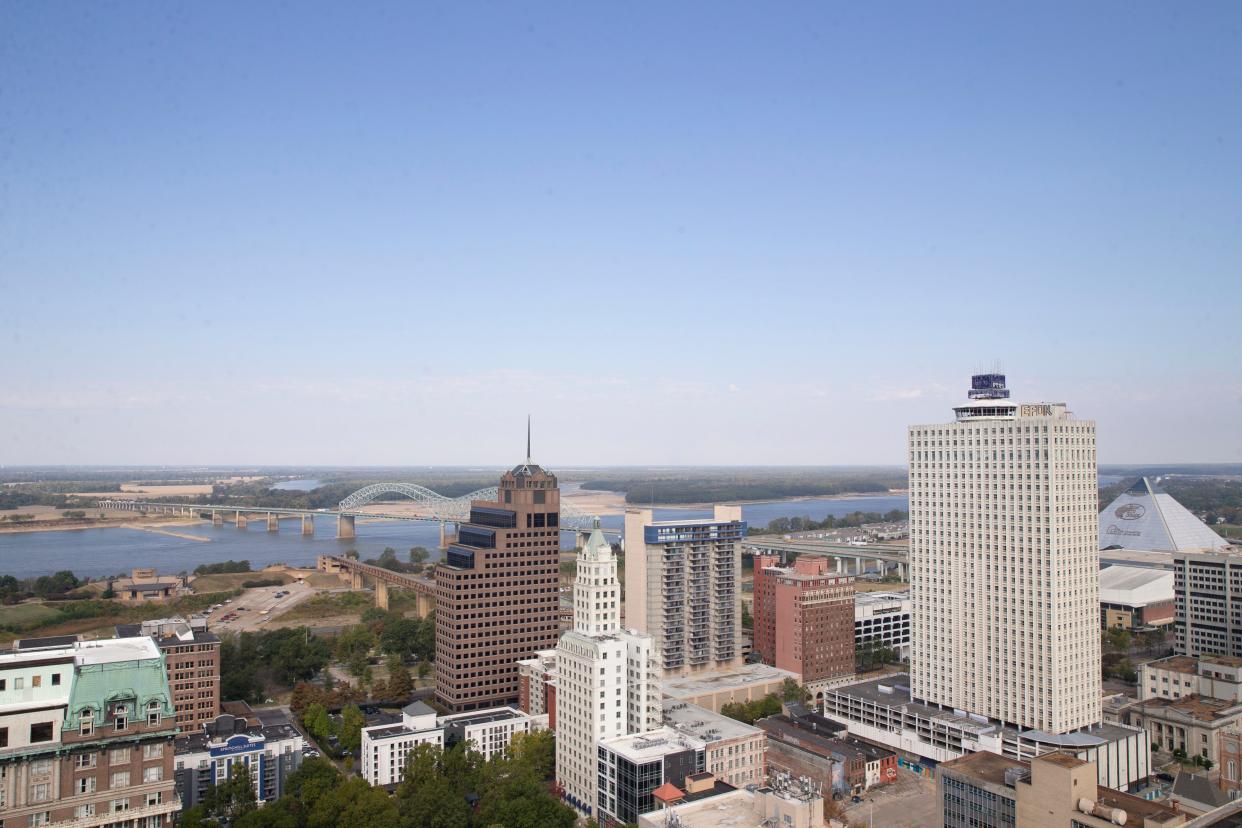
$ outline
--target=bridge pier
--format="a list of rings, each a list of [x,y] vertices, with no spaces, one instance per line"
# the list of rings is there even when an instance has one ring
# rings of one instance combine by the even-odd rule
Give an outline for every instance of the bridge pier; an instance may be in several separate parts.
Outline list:
[[[362,574],[356,570],[350,570],[350,575],[351,589],[356,591],[364,589],[364,580]]]
[[[387,610],[389,607],[389,592],[387,582],[377,579],[375,586],[375,599],[377,608]]]
[[[267,517],[267,530],[270,532],[279,532],[279,516],[274,513],[269,513]]]
[[[443,550],[447,549],[446,521],[441,520],[439,526],[439,549]]]
[[[338,522],[337,539],[352,539],[356,537],[355,516],[351,515],[340,514],[338,517]]]
[[[860,557],[854,558],[855,564],[855,576],[862,576],[865,572],[865,563],[864,559]]]
[[[845,564],[845,560],[839,556],[835,558],[836,568],[836,572],[839,574],[845,574],[846,570]]]
[[[301,519],[301,534],[304,536],[313,536],[314,532],[314,519],[312,515],[303,515]]]
[[[908,582],[907,565],[898,561],[897,569],[899,580],[903,582]]]
[[[215,527],[223,526],[223,514],[217,510],[212,510],[211,514],[212,516],[212,525]]]
[[[248,520],[244,514],[240,511],[237,510],[235,520],[236,528],[241,529],[245,529],[248,524]]]
[[[882,577],[886,575],[886,567],[885,562],[881,559],[876,559],[875,561],[877,569],[877,573]]]

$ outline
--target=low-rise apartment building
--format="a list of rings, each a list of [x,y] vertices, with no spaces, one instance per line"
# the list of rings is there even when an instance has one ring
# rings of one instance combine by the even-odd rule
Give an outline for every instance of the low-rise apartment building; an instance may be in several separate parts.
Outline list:
[[[507,750],[512,739],[518,733],[529,734],[532,730],[532,718],[511,706],[439,717],[436,724],[444,730],[444,744],[447,749],[461,742],[468,742],[471,749],[481,754],[485,760]]]
[[[402,709],[402,723],[364,728],[361,732],[361,775],[373,786],[388,786],[400,783],[408,754],[419,744],[430,744],[444,748],[444,730],[437,723],[437,712],[422,701],[416,701]]]
[[[258,803],[271,802],[283,795],[287,778],[301,766],[305,741],[286,713],[278,709],[265,709],[242,716],[222,714],[196,732],[185,734],[176,741],[174,775],[183,810],[201,802],[211,788],[226,781],[243,767],[249,772]]]
[[[440,717],[435,710],[420,700],[404,707],[400,723],[378,725],[364,728],[361,733],[361,776],[373,785],[388,786],[400,783],[408,754],[419,744],[431,744],[447,750],[460,742],[468,742],[471,748],[482,755],[485,760],[506,749],[515,734],[532,732],[536,719],[512,707],[502,707]]]

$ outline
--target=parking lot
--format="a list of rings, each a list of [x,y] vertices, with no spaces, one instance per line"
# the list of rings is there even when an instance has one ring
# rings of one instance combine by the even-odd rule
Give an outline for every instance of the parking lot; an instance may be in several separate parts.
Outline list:
[[[939,804],[934,779],[918,775],[904,768],[899,768],[897,780],[889,785],[875,787],[863,795],[860,802],[848,804],[845,809],[850,824],[856,823],[886,828],[925,828],[939,824],[938,814]]]
[[[216,632],[238,632],[254,630],[315,594],[316,590],[304,584],[296,582],[277,587],[264,587],[244,590],[240,596],[211,609],[209,616],[211,629]]]

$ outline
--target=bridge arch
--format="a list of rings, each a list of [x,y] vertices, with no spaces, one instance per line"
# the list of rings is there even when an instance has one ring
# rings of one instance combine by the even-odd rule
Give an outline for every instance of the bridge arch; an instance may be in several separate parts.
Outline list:
[[[436,505],[449,499],[420,485],[394,482],[373,484],[362,488],[348,496],[337,505],[342,512],[358,508],[376,500],[387,494],[399,494],[421,503]]]

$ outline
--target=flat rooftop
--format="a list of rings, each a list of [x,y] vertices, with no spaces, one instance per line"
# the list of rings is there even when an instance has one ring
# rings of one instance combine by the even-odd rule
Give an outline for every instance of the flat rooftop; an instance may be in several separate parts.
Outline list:
[[[786,678],[798,679],[797,674],[764,664],[756,663],[718,671],[705,672],[690,676],[662,679],[661,689],[664,696],[674,698],[686,698],[703,694],[782,681]]]
[[[702,740],[696,740],[669,727],[665,726],[645,733],[628,735],[601,741],[600,745],[636,763],[645,763],[666,755],[683,751],[700,749],[704,746]]]
[[[161,653],[153,641],[147,637],[134,637],[85,641],[74,641],[70,645],[61,647],[48,647],[15,651],[0,652],[0,668],[30,661],[43,661],[49,659],[72,659],[79,666],[162,658]]]
[[[704,742],[734,739],[762,735],[761,729],[719,714],[698,706],[666,697],[663,701],[663,718],[664,724]]]
[[[840,738],[835,735],[837,731],[818,727],[818,721],[804,721],[779,714],[759,720],[759,725],[768,735],[770,741],[785,744],[824,757],[834,754],[862,759],[866,762],[879,761],[895,755],[892,750],[876,746],[850,737]]]
[[[1038,757],[1038,761],[1046,762],[1052,764],[1068,769],[1077,768],[1088,763],[1071,754],[1055,752]]]
[[[1138,731],[1134,728],[1105,722],[1094,725],[1088,730],[1059,734],[1054,734],[1032,729],[1024,729],[1009,725],[1003,726],[978,715],[961,715],[951,710],[944,710],[934,706],[912,701],[909,686],[909,675],[903,673],[830,689],[825,694],[839,694],[893,708],[904,708],[909,712],[928,718],[948,723],[967,731],[978,733],[990,733],[999,730],[1008,735],[1072,750],[1084,749],[1130,738]],[[887,692],[881,691],[880,686],[889,688]]]
[[[1028,763],[985,751],[969,754],[942,764],[938,768],[981,782],[1004,786],[1006,773],[1013,769],[1028,769]]]
[[[1182,655],[1176,655],[1146,663],[1146,667],[1193,675],[1197,674],[1198,658]]]
[[[1235,717],[1242,712],[1242,703],[1198,696],[1192,694],[1178,699],[1154,698],[1141,701],[1137,706],[1147,713],[1163,708],[1176,711],[1201,722],[1210,723]]]
[[[754,806],[755,793],[742,789],[674,806],[668,810],[676,814],[682,828],[762,828],[768,824],[762,814],[755,813]],[[640,817],[650,823],[663,824],[663,815],[658,811]]]
[[[300,736],[289,717],[285,712],[275,708],[269,708],[255,711],[253,721],[261,722],[259,726],[249,725],[240,732],[253,738],[260,736],[267,742],[279,741]],[[177,755],[207,751],[212,742],[219,744],[237,733],[211,737],[201,726],[200,729],[181,736],[174,742],[174,750]]]
[[[855,597],[855,605],[861,605],[898,603],[911,600],[909,592],[886,592],[874,591],[872,592],[856,592]]]
[[[463,713],[439,717],[440,725],[463,727],[525,717],[527,715],[511,707],[503,707],[480,711]]]

